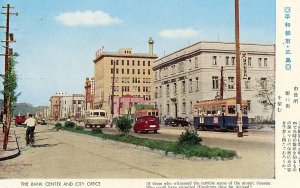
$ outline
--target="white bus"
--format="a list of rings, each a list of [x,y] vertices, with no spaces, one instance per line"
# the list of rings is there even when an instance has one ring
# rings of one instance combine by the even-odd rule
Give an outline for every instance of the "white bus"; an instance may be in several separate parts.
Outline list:
[[[99,127],[103,128],[107,125],[109,124],[109,120],[107,116],[107,112],[104,110],[97,109],[95,110],[90,110],[86,111],[85,115],[84,122],[86,128],[91,127],[89,128],[96,127],[100,126]]]

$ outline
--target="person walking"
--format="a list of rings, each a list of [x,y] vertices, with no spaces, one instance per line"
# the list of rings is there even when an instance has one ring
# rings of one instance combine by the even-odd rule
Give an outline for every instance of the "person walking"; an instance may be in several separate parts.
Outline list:
[[[29,139],[34,137],[34,132],[36,124],[36,119],[33,118],[32,115],[33,114],[29,114],[29,118],[27,118],[25,122],[23,123],[27,125],[26,136],[26,145],[28,145],[30,140]]]

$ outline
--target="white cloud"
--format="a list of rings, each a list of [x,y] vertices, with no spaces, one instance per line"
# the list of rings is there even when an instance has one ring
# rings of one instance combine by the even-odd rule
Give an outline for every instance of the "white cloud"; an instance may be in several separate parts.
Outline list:
[[[84,26],[103,25],[108,25],[117,24],[121,22],[122,21],[118,18],[114,18],[112,17],[108,14],[104,12],[100,11],[94,11],[96,12],[88,11],[80,12],[82,11],[77,11],[75,12],[71,12],[61,13],[57,16],[54,18],[58,21],[64,24],[64,25],[73,26],[77,26],[79,25]]]
[[[194,37],[198,35],[200,31],[198,30],[196,30],[192,28],[186,28],[184,29],[170,29],[164,30],[159,33],[160,36],[167,38],[190,38]]]

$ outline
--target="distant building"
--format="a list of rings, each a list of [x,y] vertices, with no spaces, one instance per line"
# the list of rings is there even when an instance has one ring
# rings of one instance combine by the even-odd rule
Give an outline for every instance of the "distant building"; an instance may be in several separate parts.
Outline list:
[[[114,99],[114,115],[118,116],[119,115],[133,115],[134,113],[134,109],[136,108],[132,108],[136,105],[150,105],[154,108],[155,104],[154,100],[150,101],[151,100],[144,100],[144,98],[142,97],[136,97],[129,95],[125,95],[123,96],[115,96]]]
[[[94,108],[94,101],[95,85],[94,78],[86,78],[85,84],[86,100],[86,110],[89,110]]]
[[[220,96],[221,80],[221,67],[223,67],[224,89],[224,98],[235,97],[236,93],[235,83],[236,79],[235,71],[236,67],[235,47],[235,43],[217,42],[205,42],[201,41],[174,52],[155,61],[153,69],[155,72],[155,98],[159,111],[160,117],[185,117],[192,121],[193,117],[194,104],[198,101],[213,99]],[[240,46],[241,53],[246,54],[245,65],[241,60],[241,65],[247,69],[241,75],[241,79],[242,99],[248,101],[249,107],[249,112],[248,116],[253,120],[269,120],[273,111],[269,107],[265,107],[258,102],[258,98],[255,97],[258,91],[256,86],[258,81],[266,82],[275,79],[275,45],[259,44],[248,44],[242,43]]]
[[[59,92],[52,96],[51,95],[50,102],[50,117],[55,118],[53,119],[58,119],[65,118],[63,119],[72,118],[79,118],[84,115],[85,111],[85,95],[83,94],[77,94],[67,95],[66,93]]]
[[[95,87],[94,104],[94,108],[100,108],[106,110],[111,115],[111,100],[113,83],[114,81],[114,96],[130,95],[134,97],[142,97],[145,101],[150,101],[154,99],[153,78],[153,70],[152,70],[154,62],[157,57],[153,52],[153,45],[154,41],[150,38],[148,42],[149,46],[149,53],[133,53],[133,50],[130,48],[123,48],[118,51],[120,52],[114,53],[106,52],[102,49],[96,53],[96,57],[94,61],[94,75]]]

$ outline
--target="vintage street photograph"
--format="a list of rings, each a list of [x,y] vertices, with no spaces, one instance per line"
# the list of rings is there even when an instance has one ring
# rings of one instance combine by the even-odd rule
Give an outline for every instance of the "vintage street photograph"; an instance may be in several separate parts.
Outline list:
[[[1,91],[0,98],[1,115],[0,122],[0,181],[24,179],[187,179],[275,179],[275,128],[276,12],[276,0],[270,0],[96,0],[1,0],[0,28],[2,33],[1,37],[0,66]],[[39,183],[34,186],[63,187],[55,182]],[[101,187],[96,181],[87,186]]]

